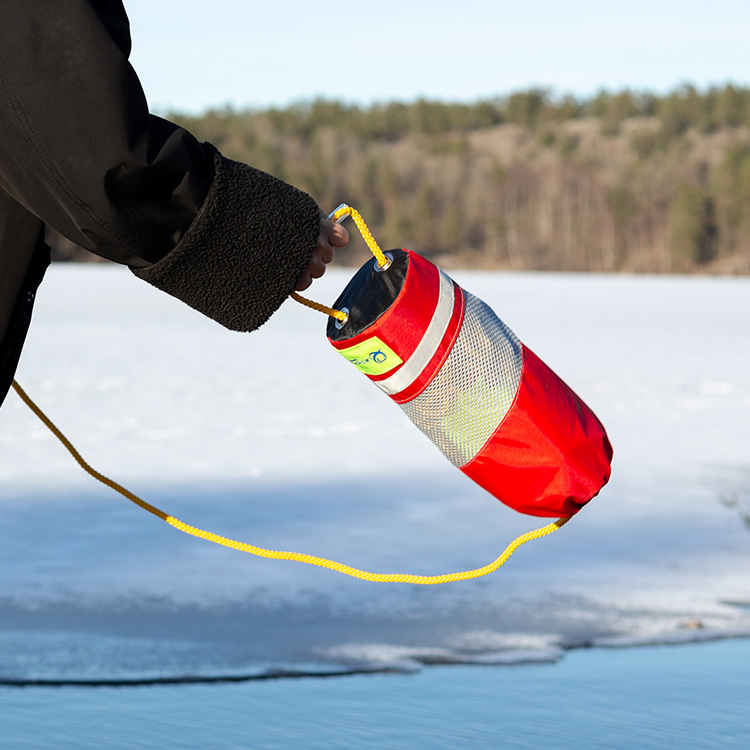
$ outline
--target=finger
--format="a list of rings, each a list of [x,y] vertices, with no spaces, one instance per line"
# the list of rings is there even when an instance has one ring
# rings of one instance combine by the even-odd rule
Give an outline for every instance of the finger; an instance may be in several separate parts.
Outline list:
[[[324,274],[326,269],[326,263],[320,258],[314,256],[307,268],[306,273],[313,279],[321,278]]]
[[[335,256],[335,251],[333,246],[327,242],[324,244],[318,245],[312,260],[319,260],[326,265],[332,262]]]
[[[349,233],[345,227],[329,219],[325,218],[321,220],[321,235],[324,235],[329,243],[334,247],[343,247],[349,242]]]
[[[317,251],[316,251],[305,269],[299,283],[305,283],[309,286],[312,282],[312,280],[322,277],[324,274],[326,269],[326,265]]]
[[[349,241],[349,234],[346,228],[342,225],[334,223],[330,233],[329,234],[329,241],[332,246],[339,248],[346,246]]]
[[[313,255],[310,261],[311,263],[318,260],[326,264],[331,262],[334,258],[335,252],[334,248],[328,241],[323,230],[322,229],[318,238]]]
[[[312,279],[306,271],[302,276],[297,283],[295,287],[295,291],[300,292],[305,290],[310,287],[312,283]]]
[[[326,264],[331,262],[334,258],[335,254],[334,246],[331,242],[325,227],[321,227],[321,231],[318,238],[314,252],[313,259],[319,259]]]

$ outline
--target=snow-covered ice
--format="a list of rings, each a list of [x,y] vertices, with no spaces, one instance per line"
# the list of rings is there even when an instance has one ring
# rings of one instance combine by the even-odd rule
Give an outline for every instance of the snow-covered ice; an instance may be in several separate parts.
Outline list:
[[[558,533],[522,547],[500,571],[484,579],[435,587],[365,583],[301,564],[259,559],[185,536],[88,478],[13,393],[0,411],[0,679],[126,679],[188,675],[253,674],[275,669],[407,668],[439,662],[498,663],[553,660],[577,645],[610,646],[750,635],[750,279],[455,272],[456,281],[488,302],[505,322],[585,399],[608,429],[615,452],[612,480],[599,497]],[[491,562],[514,537],[546,522],[509,511],[456,470],[396,407],[325,342],[325,317],[288,301],[263,329],[248,336],[229,332],[115,267],[54,266],[42,288],[18,379],[93,466],[174,516],[199,527],[264,547],[307,552],[379,572],[444,573]],[[310,296],[330,303],[345,284],[350,272],[336,268],[310,289]]]

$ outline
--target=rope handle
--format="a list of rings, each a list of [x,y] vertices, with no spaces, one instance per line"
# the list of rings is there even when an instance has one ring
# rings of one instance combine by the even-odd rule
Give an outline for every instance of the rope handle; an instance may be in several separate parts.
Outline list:
[[[482,577],[500,568],[517,548],[529,541],[540,538],[552,533],[569,521],[569,517],[559,519],[543,527],[524,534],[513,541],[495,561],[476,569],[442,575],[384,574],[367,572],[327,559],[302,553],[264,549],[250,544],[237,541],[191,526],[157,508],[91,467],[67,438],[28,395],[14,379],[11,386],[22,400],[62,444],[84,471],[97,480],[148,512],[184,533],[225,547],[261,557],[294,561],[325,568],[366,581],[385,583],[408,583],[422,585],[433,585]]]
[[[328,218],[340,224],[348,215],[353,219],[362,237],[375,258],[378,266],[382,270],[387,269],[391,261],[387,255],[381,250],[359,212],[347,204],[343,203],[330,214]],[[296,292],[292,292],[291,297],[296,301],[310,308],[326,314],[338,320],[342,324],[346,322],[349,314],[343,310],[337,310],[304,297]]]

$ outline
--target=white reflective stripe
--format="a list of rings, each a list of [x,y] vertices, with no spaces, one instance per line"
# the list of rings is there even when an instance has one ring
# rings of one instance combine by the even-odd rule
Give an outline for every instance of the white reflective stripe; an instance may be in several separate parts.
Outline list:
[[[410,357],[398,371],[391,376],[383,380],[375,381],[376,385],[388,395],[399,393],[412,384],[420,375],[437,351],[442,341],[452,317],[455,303],[455,291],[453,281],[440,269],[440,281],[438,301],[432,318],[422,339]]]

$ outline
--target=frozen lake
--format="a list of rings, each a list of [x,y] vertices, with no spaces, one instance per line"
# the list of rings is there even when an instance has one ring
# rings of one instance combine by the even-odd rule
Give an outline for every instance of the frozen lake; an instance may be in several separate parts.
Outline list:
[[[433,587],[365,583],[301,564],[258,559],[184,536],[88,478],[13,393],[0,413],[0,680],[133,681],[168,678],[262,675],[280,669],[314,673],[388,669],[417,670],[426,664],[556,661],[575,646],[667,643],[750,634],[750,279],[455,273],[455,280],[490,304],[504,321],[581,395],[605,424],[615,451],[612,481],[596,499],[557,534],[521,548],[501,571],[477,581]],[[376,572],[446,573],[489,563],[516,536],[545,522],[507,510],[451,466],[395,406],[327,345],[324,317],[289,301],[259,333],[233,335],[117,268],[54,266],[43,286],[18,380],[96,468],[185,522],[259,546],[312,553]],[[336,269],[312,287],[310,297],[331,303],[350,276]]]

